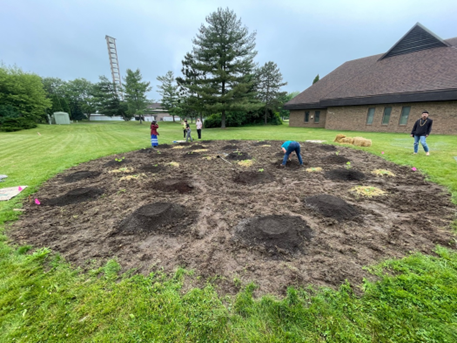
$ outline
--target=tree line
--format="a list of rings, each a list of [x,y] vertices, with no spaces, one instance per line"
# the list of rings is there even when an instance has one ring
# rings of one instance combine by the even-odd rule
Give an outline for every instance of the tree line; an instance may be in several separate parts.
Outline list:
[[[177,77],[170,71],[163,76],[157,77],[161,106],[174,118],[206,118],[205,127],[216,127],[237,126],[251,123],[280,124],[282,119],[288,117],[289,112],[282,109],[283,104],[293,98],[299,92],[289,93],[280,90],[286,84],[276,63],[270,61],[259,67],[255,60],[257,53],[255,49],[256,32],[250,32],[232,10],[219,8],[206,17],[206,23],[202,24],[192,42],[192,50],[185,55],[182,61],[182,75]],[[128,69],[120,87],[104,76],[100,76],[98,82],[93,83],[83,78],[67,81],[51,77],[42,78],[37,75],[23,72],[19,69],[0,66],[0,129],[10,126],[32,126],[37,122],[46,122],[49,115],[61,111],[69,113],[72,120],[90,119],[91,114],[98,112],[108,116],[120,116],[126,121],[135,116],[140,118],[151,111],[148,105],[153,102],[146,95],[152,88],[149,82],[143,81],[140,70]]]

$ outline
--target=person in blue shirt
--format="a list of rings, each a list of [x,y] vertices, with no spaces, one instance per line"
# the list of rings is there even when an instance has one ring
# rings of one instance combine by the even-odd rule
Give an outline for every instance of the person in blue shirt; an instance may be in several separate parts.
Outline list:
[[[300,153],[300,145],[298,142],[292,141],[286,141],[281,147],[284,153],[285,153],[282,164],[280,166],[285,167],[290,154],[294,151],[296,152],[300,165],[302,167],[303,163]]]

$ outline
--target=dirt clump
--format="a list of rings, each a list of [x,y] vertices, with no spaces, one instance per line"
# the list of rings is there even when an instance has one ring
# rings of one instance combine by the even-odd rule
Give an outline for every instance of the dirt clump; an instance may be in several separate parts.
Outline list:
[[[119,160],[114,159],[104,164],[105,167],[111,167],[116,166],[116,167],[128,164],[130,161],[124,158],[116,158]]]
[[[169,180],[164,180],[156,182],[152,185],[152,188],[165,192],[172,192],[176,191],[181,194],[186,193],[192,192],[195,188],[188,183],[188,182],[184,180],[168,179]]]
[[[245,172],[241,172],[235,175],[233,179],[234,182],[237,183],[245,185],[253,185],[271,182],[274,181],[274,176],[267,172],[251,171],[247,171]]]
[[[165,170],[166,169],[163,165],[157,164],[143,164],[137,168],[139,171],[153,173],[159,173]]]
[[[243,241],[251,247],[258,248],[262,251],[270,255],[276,255],[279,253],[294,253],[303,251],[303,244],[305,240],[310,240],[312,235],[312,230],[304,220],[299,217],[283,215],[269,215],[242,220],[236,228],[235,232],[237,236],[241,237]]]
[[[119,224],[118,228],[119,232],[130,234],[141,233],[157,234],[166,233],[173,235],[181,234],[185,226],[187,227],[189,223],[184,226],[182,222],[186,219],[186,210],[184,206],[176,204],[163,202],[158,202],[141,206]]]
[[[63,206],[71,204],[75,204],[94,200],[104,193],[104,190],[90,187],[85,188],[79,188],[71,190],[62,196],[54,198],[46,199],[42,200],[42,204],[46,206]]]
[[[236,151],[229,154],[228,154],[226,158],[230,160],[245,160],[253,158],[247,153],[239,151]]]
[[[198,144],[194,144],[192,145],[187,149],[197,150],[195,149],[206,149],[206,147],[202,145]]]
[[[348,203],[342,199],[331,195],[326,194],[322,194],[308,197],[307,196],[304,200],[306,207],[314,210],[326,217],[334,218],[339,221],[352,219],[361,213],[353,206]]]
[[[325,177],[332,180],[351,181],[356,181],[365,180],[367,176],[363,173],[359,171],[352,169],[333,169],[324,173]]]
[[[181,156],[184,158],[196,158],[201,156],[201,154],[196,152],[188,152],[184,154]]]
[[[225,146],[224,146],[220,149],[223,150],[236,150],[237,148],[237,146],[235,145],[227,145]]]
[[[155,148],[156,149],[168,149],[173,147],[173,145],[167,144],[158,144],[160,145]]]
[[[322,150],[325,151],[333,152],[337,150],[337,147],[335,145],[325,144],[321,144],[317,146]]]
[[[86,179],[93,178],[94,178],[100,175],[102,173],[99,171],[79,171],[77,172],[76,172],[66,176],[63,178],[66,183],[70,183],[75,182]]]
[[[337,155],[329,155],[331,156],[327,156],[322,159],[322,162],[326,164],[345,164],[348,162],[350,162],[350,160],[343,156]]]

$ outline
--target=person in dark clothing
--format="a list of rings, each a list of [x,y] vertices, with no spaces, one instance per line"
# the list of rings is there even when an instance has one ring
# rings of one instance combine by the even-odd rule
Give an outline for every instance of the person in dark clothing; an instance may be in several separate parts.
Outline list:
[[[284,167],[285,167],[290,154],[294,151],[296,152],[300,165],[302,167],[303,163],[300,153],[300,145],[298,142],[292,141],[286,141],[281,147],[283,152],[285,153],[282,164],[279,166]]]
[[[418,154],[418,146],[420,141],[423,148],[427,155],[429,155],[429,150],[428,146],[426,142],[426,138],[430,135],[432,127],[433,120],[428,117],[429,113],[427,111],[423,111],[421,118],[416,121],[411,132],[411,137],[414,137],[414,154]]]

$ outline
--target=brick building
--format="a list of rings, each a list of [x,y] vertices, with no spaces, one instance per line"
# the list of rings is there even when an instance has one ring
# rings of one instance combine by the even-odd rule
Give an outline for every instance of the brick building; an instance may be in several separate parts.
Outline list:
[[[290,110],[290,126],[301,127],[323,127],[329,129],[340,130],[390,132],[409,133],[414,123],[420,116],[423,110],[427,110],[433,120],[433,132],[437,134],[457,134],[457,37],[445,41],[418,23],[410,30],[386,53],[349,61],[339,67],[285,104],[284,108]]]

